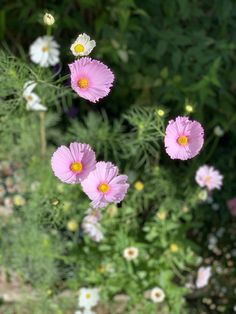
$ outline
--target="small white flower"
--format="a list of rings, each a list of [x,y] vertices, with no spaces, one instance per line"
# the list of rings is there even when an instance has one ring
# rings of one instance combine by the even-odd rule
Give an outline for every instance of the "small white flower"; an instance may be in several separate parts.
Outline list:
[[[90,36],[86,35],[88,34],[82,33],[84,34],[80,34],[70,48],[71,51],[74,56],[86,56],[90,54],[93,49],[96,45],[96,43],[94,40],[90,40]]]
[[[211,276],[211,268],[210,266],[204,267],[203,266],[198,269],[196,284],[197,289],[198,288],[201,288],[205,287],[208,283]]]
[[[100,223],[97,221],[100,221],[102,216],[100,211],[96,209],[88,209],[87,214],[84,218],[82,224],[82,228],[85,234],[86,233],[93,241],[98,242],[100,242],[104,237],[103,232],[102,232]]]
[[[138,248],[134,247],[128,247],[126,248],[125,248],[123,252],[123,256],[126,260],[131,261],[129,260],[133,260],[137,258],[139,254],[139,252]]]
[[[216,126],[214,129],[214,134],[219,137],[222,137],[224,135],[224,131],[220,126]]]
[[[40,103],[41,101],[40,97],[35,93],[33,91],[37,84],[36,82],[32,81],[28,81],[24,84],[23,91],[23,96],[27,102],[26,107],[27,110],[38,111],[46,111],[47,109],[47,107],[46,107]]]
[[[57,42],[50,36],[42,36],[44,37],[39,37],[31,44],[29,52],[31,60],[35,63],[40,65],[42,67],[47,67],[56,65],[59,61],[59,46]]]
[[[48,13],[45,13],[43,19],[44,24],[50,26],[54,24],[55,22],[55,18],[53,17],[54,16]]]
[[[90,310],[90,309],[98,304],[99,300],[99,292],[97,288],[81,288],[79,294],[79,304],[78,302],[79,307],[85,308],[86,310]]]
[[[165,300],[165,295],[164,291],[160,288],[159,287],[155,287],[151,290],[151,294],[150,296],[152,300],[154,303],[158,303],[163,302],[164,298]]]

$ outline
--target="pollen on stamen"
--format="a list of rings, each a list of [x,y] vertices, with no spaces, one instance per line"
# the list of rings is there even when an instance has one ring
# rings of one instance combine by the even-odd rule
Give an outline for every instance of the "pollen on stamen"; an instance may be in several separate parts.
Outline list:
[[[98,186],[98,190],[103,193],[107,193],[109,190],[110,189],[108,184],[104,183],[103,183]]]
[[[44,46],[43,48],[42,46],[42,51],[45,52],[46,52],[50,49],[49,48],[48,46]]]
[[[87,88],[89,83],[87,78],[80,78],[77,83],[79,87],[83,89]]]
[[[183,135],[181,136],[179,136],[177,140],[178,144],[182,146],[184,146],[188,144],[188,137]]]
[[[81,44],[76,44],[74,48],[75,52],[78,53],[84,52],[85,49],[83,45]]]
[[[71,171],[76,172],[74,173],[79,173],[83,170],[83,166],[81,162],[73,162],[70,167]]]

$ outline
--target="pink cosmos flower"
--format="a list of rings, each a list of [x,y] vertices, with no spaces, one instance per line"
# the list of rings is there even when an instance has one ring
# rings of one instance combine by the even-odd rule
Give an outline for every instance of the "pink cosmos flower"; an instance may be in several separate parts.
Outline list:
[[[233,198],[227,201],[227,206],[232,216],[236,216],[236,197],[234,198]]]
[[[54,173],[56,177],[57,177],[63,182],[71,184],[79,183],[86,178],[91,171],[95,169],[96,163],[96,158],[95,153],[88,144],[83,144],[75,142],[70,144],[69,148],[65,146],[60,146],[53,154],[51,160],[51,165]]]
[[[178,117],[174,120],[170,120],[168,125],[166,129],[165,137],[164,141],[167,154],[173,159],[177,159],[184,160],[190,159],[196,156],[200,151],[203,145],[204,141],[204,131],[200,123],[196,121],[192,121],[187,117]]]
[[[196,282],[196,286],[197,288],[201,288],[205,287],[208,283],[211,276],[211,268],[210,266],[206,267],[201,266],[198,270]]]
[[[118,168],[109,162],[98,162],[96,165],[96,169],[90,173],[86,179],[81,183],[83,190],[92,201],[91,206],[98,208],[105,207],[109,203],[117,203],[121,202],[124,198],[126,193],[129,186],[127,183],[128,176],[124,175],[118,175]]]
[[[82,227],[84,231],[90,238],[96,242],[99,242],[104,238],[103,233],[101,229],[101,226],[99,222],[100,221],[102,216],[100,211],[97,209],[88,209],[87,214],[84,218],[82,223]]]
[[[114,75],[110,69],[106,65],[99,61],[87,57],[83,57],[80,59],[75,61],[71,64],[69,66],[71,73],[71,86],[78,95],[94,103],[100,99],[108,95],[113,84],[114,79]]]
[[[219,189],[221,188],[222,184],[223,177],[218,170],[211,166],[203,165],[205,166],[202,166],[197,170],[195,178],[196,181],[200,187],[207,187],[208,190]]]

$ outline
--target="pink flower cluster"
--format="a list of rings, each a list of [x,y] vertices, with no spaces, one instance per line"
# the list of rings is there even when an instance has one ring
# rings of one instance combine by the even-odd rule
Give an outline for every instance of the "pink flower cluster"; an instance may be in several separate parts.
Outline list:
[[[124,198],[129,186],[127,182],[128,177],[125,175],[118,175],[118,168],[110,162],[96,162],[96,158],[95,153],[88,144],[83,144],[75,142],[69,145],[69,147],[63,146],[59,147],[52,155],[51,162],[52,169],[56,177],[57,177],[63,182],[70,184],[76,184],[80,183],[84,191],[92,202],[91,205],[95,208],[102,208],[112,202],[117,203],[121,202]]]

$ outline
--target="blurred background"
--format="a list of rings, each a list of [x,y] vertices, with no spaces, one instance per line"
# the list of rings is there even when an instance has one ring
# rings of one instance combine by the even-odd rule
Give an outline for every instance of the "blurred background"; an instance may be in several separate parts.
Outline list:
[[[0,37],[1,41],[0,70],[0,130],[1,134],[0,163],[0,313],[44,313],[76,313],[78,290],[82,287],[100,287],[101,303],[96,309],[97,314],[131,313],[136,314],[236,313],[235,241],[236,225],[236,205],[227,205],[236,195],[236,105],[235,101],[236,83],[236,2],[232,0],[145,0],[64,0],[60,1],[0,0]],[[89,203],[78,187],[62,184],[52,175],[49,158],[56,147],[73,141],[89,143],[95,150],[99,159],[113,161],[129,176],[130,188],[125,201],[118,207],[111,205],[103,213],[102,226],[106,239],[98,245],[86,236],[80,226]],[[70,88],[68,64],[74,60],[69,48],[80,32],[88,34],[98,43],[91,56],[107,64],[115,73],[115,82],[111,94],[96,104],[92,104],[76,95]],[[205,131],[205,145],[200,155],[188,162],[172,161],[164,150],[162,134],[169,120],[179,115],[186,115],[202,123]],[[47,33],[42,19],[46,11],[56,17],[51,33],[60,46],[60,64],[44,70],[32,63],[29,57],[29,47],[36,38]],[[49,109],[46,115],[47,152],[43,159],[40,155],[40,120],[37,114],[26,112],[22,92],[24,83],[31,79],[38,81],[38,92]],[[197,168],[204,164],[213,165],[224,177],[223,189],[208,193],[198,187],[194,179]],[[212,273],[209,284],[201,290],[196,288],[195,280],[200,266],[211,267]],[[165,302],[153,304],[144,294],[156,285],[165,291]],[[127,264],[122,255],[123,250],[130,246],[139,247],[139,260]]]

